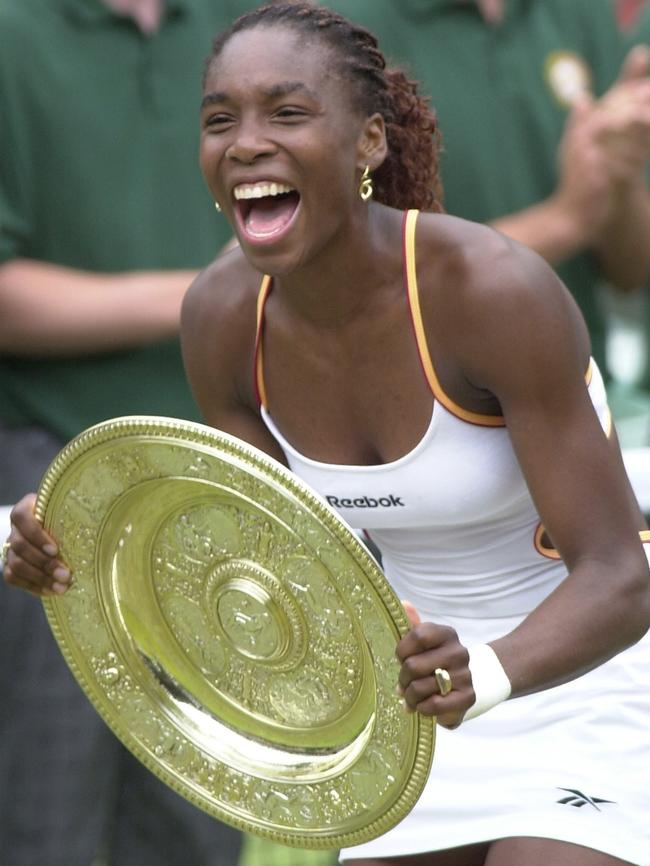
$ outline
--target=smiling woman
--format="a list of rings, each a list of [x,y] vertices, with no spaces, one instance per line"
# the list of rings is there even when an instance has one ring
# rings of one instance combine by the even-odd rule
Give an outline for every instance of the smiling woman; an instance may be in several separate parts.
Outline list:
[[[342,852],[343,861],[440,866],[650,865],[650,638],[650,577],[643,543],[648,533],[628,482],[583,320],[565,287],[539,256],[487,227],[448,216],[439,207],[436,119],[413,83],[386,65],[372,34],[322,7],[296,1],[257,8],[219,36],[205,70],[200,160],[207,186],[234,228],[240,246],[215,260],[192,285],[183,305],[182,340],[188,378],[207,422],[285,462],[356,528],[366,530],[381,551],[385,573],[400,597],[409,600],[413,627],[395,648],[401,664],[398,684],[408,710],[436,716],[440,726],[433,772],[421,797],[405,820],[378,839]],[[15,508],[6,579],[32,592],[48,592],[58,563],[27,499]]]
[[[236,225],[241,241],[255,247],[280,242],[297,222],[302,208],[309,206],[303,180],[308,166],[271,160],[288,144],[320,163],[320,174],[327,179],[315,205],[322,210],[333,199],[340,177],[347,177],[347,200],[358,184],[363,170],[355,159],[340,160],[352,151],[343,145],[354,140],[359,120],[367,121],[365,149],[368,170],[375,169],[373,180],[375,200],[398,207],[415,206],[424,210],[437,210],[437,136],[435,120],[413,83],[399,70],[388,72],[373,37],[361,28],[352,28],[326,10],[296,6],[289,14],[281,3],[273,8],[263,7],[238,20],[230,30],[219,37],[206,68],[202,106],[202,128],[201,163],[206,180],[220,206]],[[285,30],[283,38],[271,40],[277,76],[270,82],[264,68],[259,66],[260,55],[270,60],[268,32],[278,24]],[[318,72],[311,59],[314,52],[323,58]],[[348,206],[350,201],[339,200],[340,207]],[[242,60],[247,72],[241,76]],[[310,31],[317,20],[317,32]]]

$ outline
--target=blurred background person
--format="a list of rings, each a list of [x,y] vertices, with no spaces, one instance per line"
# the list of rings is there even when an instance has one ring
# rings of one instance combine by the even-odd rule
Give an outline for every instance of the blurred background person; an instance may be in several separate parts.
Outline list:
[[[156,414],[201,420],[184,378],[177,337],[180,301],[196,272],[207,264],[231,236],[224,219],[216,214],[197,165],[202,65],[214,35],[249,4],[217,0],[0,0],[0,515],[7,523],[9,506],[37,486],[50,461],[68,440],[91,424],[123,414]],[[91,706],[67,669],[37,600],[11,590],[0,582],[0,863],[9,866],[215,866],[330,863],[335,854],[295,851],[243,835],[200,812],[157,780],[120,745]]]
[[[617,19],[620,27],[623,32],[633,30],[642,11],[648,4],[648,0],[614,0],[616,8]]]
[[[650,281],[646,281],[637,292],[622,296],[614,291],[608,291],[605,296],[613,323],[613,346],[612,359],[614,370],[620,381],[619,387],[625,394],[629,404],[637,409],[630,417],[626,437],[630,445],[646,449],[650,444]],[[644,44],[650,51],[650,3],[646,0],[619,0],[619,21],[629,45]],[[650,247],[650,236],[646,236],[645,244]],[[650,467],[646,474],[650,475]]]
[[[197,162],[202,55],[209,54],[211,38],[229,19],[228,3],[203,0],[0,0],[0,505],[11,504],[37,485],[45,468],[64,443],[87,426],[116,415],[148,413],[200,419],[184,378],[177,337],[181,299],[195,272],[213,258],[230,234],[204,189]],[[150,774],[115,739],[72,678],[49,631],[39,602],[0,583],[0,862],[5,866],[88,866],[100,860],[114,866],[236,866],[242,835],[193,807]]]
[[[649,55],[642,51],[627,57],[612,0],[333,0],[325,4],[358,21],[377,34],[390,59],[408,66],[437,113],[443,138],[442,176],[445,208],[451,214],[490,224],[536,250],[553,265],[580,305],[591,334],[594,355],[602,370],[606,370],[607,320],[597,290],[603,279],[626,291],[642,284],[650,272],[650,201],[643,173],[650,153]]]
[[[112,0],[0,0],[2,137],[0,204],[2,208],[0,291],[0,416],[3,420],[2,460],[14,467],[38,464],[36,480],[62,442],[95,420],[129,412],[192,416],[192,410],[165,403],[175,391],[163,370],[161,338],[176,334],[165,314],[165,298],[176,312],[185,286],[166,284],[155,271],[165,269],[170,280],[206,262],[218,248],[218,226],[206,211],[194,154],[187,162],[179,145],[173,167],[156,167],[165,145],[170,146],[176,119],[186,136],[196,127],[196,50],[177,67],[162,68],[177,55],[163,38],[200,13],[213,17],[194,38],[207,39],[226,19],[257,3],[135,2]],[[639,54],[626,62],[611,0],[349,0],[326,3],[374,30],[394,60],[408,63],[438,112],[445,143],[443,170],[447,211],[489,223],[533,247],[553,264],[576,297],[589,323],[596,357],[604,368],[607,323],[595,288],[604,278],[625,288],[643,284],[650,269],[650,211],[640,165],[648,160],[640,116],[645,106],[640,85],[648,74],[647,58]],[[188,254],[200,241],[180,203],[195,188],[208,229],[204,258]],[[26,647],[12,639],[5,662],[23,693],[28,679]],[[33,278],[18,283],[29,267],[43,268],[45,261],[53,267],[46,276],[60,280],[38,295]],[[634,159],[612,159],[607,147],[613,133],[636,153]],[[115,116],[117,95],[130,85],[132,111]],[[31,630],[13,613],[10,631],[0,624],[7,640]],[[33,828],[33,814],[47,814],[30,795],[23,824]],[[172,104],[177,86],[192,78],[184,108]],[[62,70],[73,63],[79,35],[86,53],[66,80]],[[147,236],[155,229],[165,238],[148,257]],[[77,115],[67,113],[89,88],[92,95]],[[35,486],[30,482],[14,485],[9,502]],[[0,785],[11,796],[2,758]],[[124,229],[121,256],[113,232]],[[102,34],[106,30],[123,47],[117,50]],[[147,157],[138,163],[134,153],[148,145]],[[61,809],[69,829],[78,818]],[[73,31],[64,48],[58,33]],[[44,711],[47,735],[53,719]],[[3,598],[0,617],[10,617]],[[5,816],[20,812],[11,802]],[[47,765],[56,749],[47,748]],[[57,136],[67,137],[58,151]]]

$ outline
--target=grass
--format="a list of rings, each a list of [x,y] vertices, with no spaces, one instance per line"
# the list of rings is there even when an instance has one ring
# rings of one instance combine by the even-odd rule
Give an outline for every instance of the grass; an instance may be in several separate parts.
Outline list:
[[[243,844],[239,862],[239,866],[335,866],[338,862],[338,851],[319,851],[291,848],[270,842],[252,835],[244,834]]]

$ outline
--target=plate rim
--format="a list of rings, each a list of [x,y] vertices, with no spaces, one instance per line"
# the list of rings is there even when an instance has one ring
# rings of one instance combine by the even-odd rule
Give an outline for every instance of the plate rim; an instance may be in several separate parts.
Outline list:
[[[57,484],[78,458],[100,445],[115,439],[140,434],[153,438],[181,436],[184,444],[223,448],[235,455],[246,465],[251,465],[290,491],[299,501],[308,505],[362,566],[365,575],[380,598],[399,634],[404,635],[410,627],[406,613],[378,563],[340,515],[321,497],[289,469],[270,455],[228,433],[198,422],[160,415],[125,415],[111,418],[87,428],[65,445],[52,461],[41,480],[34,509],[35,517],[47,528],[48,507]],[[106,711],[98,695],[102,691],[87,679],[66,641],[57,612],[65,602],[55,597],[44,597],[42,601],[46,616],[59,648],[76,680],[95,710],[122,744],[151,772],[162,782],[202,811],[242,831],[288,846],[306,849],[333,849],[358,845],[382,835],[402,820],[414,806],[428,779],[434,754],[436,735],[436,718],[416,713],[414,721],[416,727],[414,759],[401,793],[388,809],[368,823],[355,829],[328,831],[304,829],[293,832],[255,824],[231,812],[224,806],[207,802],[188,785],[182,785],[130,736],[119,716]]]

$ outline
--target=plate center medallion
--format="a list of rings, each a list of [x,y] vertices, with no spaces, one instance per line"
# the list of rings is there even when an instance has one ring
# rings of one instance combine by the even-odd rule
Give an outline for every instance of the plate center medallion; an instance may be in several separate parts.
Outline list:
[[[247,659],[282,667],[294,664],[305,652],[305,625],[303,616],[294,598],[284,588],[273,574],[255,563],[245,560],[233,559],[219,565],[212,573],[208,582],[208,608],[212,613],[215,625],[232,649]]]

